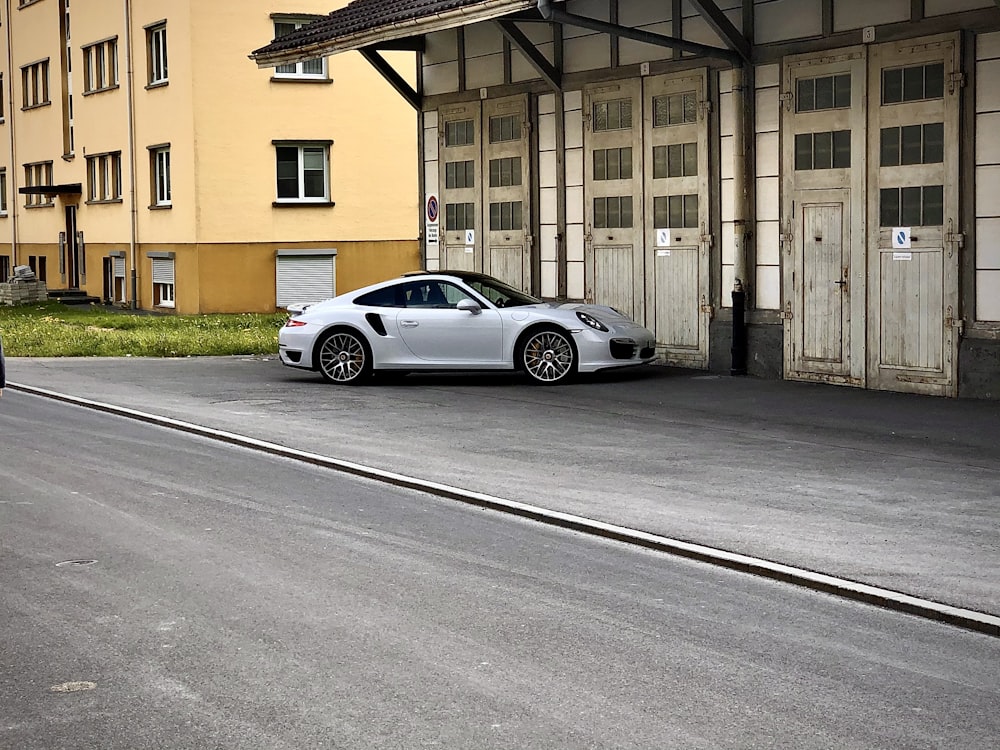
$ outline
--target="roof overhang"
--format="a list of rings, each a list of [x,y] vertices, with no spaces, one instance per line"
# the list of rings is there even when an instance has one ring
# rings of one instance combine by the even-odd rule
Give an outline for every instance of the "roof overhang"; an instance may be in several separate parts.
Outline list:
[[[538,0],[487,0],[483,2],[446,11],[419,16],[366,29],[332,39],[309,43],[302,34],[302,41],[289,48],[284,45],[300,37],[301,31],[254,51],[249,57],[261,68],[268,68],[348,51],[373,47],[414,36],[451,29],[478,22],[494,20],[513,13],[535,8]]]
[[[17,190],[19,194],[32,195],[82,195],[82,183],[72,183],[74,184],[50,185],[45,185],[21,187]]]

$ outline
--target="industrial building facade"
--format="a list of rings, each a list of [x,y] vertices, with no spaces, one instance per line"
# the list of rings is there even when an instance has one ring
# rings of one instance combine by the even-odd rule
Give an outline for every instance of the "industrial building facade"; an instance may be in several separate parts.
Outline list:
[[[330,9],[329,0],[285,0],[201,3],[184,0],[8,0],[0,9],[0,281],[6,281],[16,265],[30,265],[51,290],[63,290],[130,307],[179,313],[272,311],[291,302],[314,301],[418,267],[418,166],[414,163],[416,114],[363,59],[319,57],[261,72],[246,56],[259,41],[288,35]]]
[[[757,375],[946,396],[1000,398],[1000,7],[995,0],[568,0],[398,0],[392,3],[359,0],[252,54],[262,68],[313,55],[359,50],[420,114],[423,260],[428,268],[475,268],[548,298],[609,304],[653,328],[664,362],[716,371],[744,368]],[[381,58],[382,50],[415,50],[419,66],[417,86],[407,86]]]

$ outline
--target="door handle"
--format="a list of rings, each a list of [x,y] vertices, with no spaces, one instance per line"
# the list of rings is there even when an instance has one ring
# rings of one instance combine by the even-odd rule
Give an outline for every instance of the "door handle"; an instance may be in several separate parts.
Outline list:
[[[843,289],[847,284],[848,282],[844,280],[840,280],[835,282],[834,283],[839,286]]]
[[[400,321],[400,328],[414,328],[418,326],[418,322],[411,320]]]

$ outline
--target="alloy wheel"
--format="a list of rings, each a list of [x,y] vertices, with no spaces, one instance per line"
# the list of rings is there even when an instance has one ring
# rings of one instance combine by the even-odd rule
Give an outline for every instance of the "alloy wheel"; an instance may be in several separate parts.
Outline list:
[[[575,357],[572,345],[565,335],[554,331],[540,331],[529,338],[525,343],[523,351],[523,362],[526,372],[536,381],[546,383],[556,383],[570,375],[574,367]]]

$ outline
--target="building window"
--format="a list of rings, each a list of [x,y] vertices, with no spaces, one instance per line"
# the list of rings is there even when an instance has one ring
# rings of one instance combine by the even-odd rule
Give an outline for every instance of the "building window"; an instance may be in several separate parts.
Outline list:
[[[598,181],[626,179],[632,179],[632,147],[624,148],[595,149],[593,153],[593,179]]]
[[[277,66],[275,73],[275,78],[327,79],[327,67],[326,58],[321,57],[300,62]],[[311,22],[314,19],[281,19],[274,22],[274,31],[276,39],[287,35]]]
[[[329,200],[328,160],[328,145],[303,143],[299,144],[285,143],[275,146],[276,158],[277,198],[278,202],[320,202]]]
[[[46,256],[28,256],[28,265],[29,267],[35,275],[37,280],[43,282],[47,282],[47,260]]]
[[[697,122],[697,108],[698,100],[695,92],[686,92],[681,94],[657,96],[653,98],[653,127],[663,127],[693,123]]]
[[[471,145],[475,144],[475,132],[474,121],[470,119],[469,120],[451,121],[445,123],[445,146],[449,147]]]
[[[6,168],[0,168],[0,216],[7,216],[7,181]]]
[[[943,226],[943,185],[932,185],[880,189],[880,227],[936,226]]]
[[[22,78],[22,108],[27,109],[50,104],[48,79],[49,71],[49,59],[44,59],[21,68]]]
[[[467,161],[447,162],[445,166],[446,178],[446,188],[451,189],[473,188],[475,183],[474,172],[475,161],[469,160]]]
[[[891,104],[944,98],[944,63],[934,63],[882,70],[882,104]]]
[[[489,121],[489,137],[491,143],[495,143],[507,141],[518,140],[521,138],[521,119],[520,115],[505,115],[503,116],[491,117]]]
[[[518,230],[522,229],[522,201],[513,201],[511,202],[496,202],[490,203],[490,230],[495,231]]]
[[[686,143],[657,146],[653,147],[653,175],[654,179],[694,176],[698,175],[698,154],[697,143]]]
[[[117,38],[112,38],[83,47],[84,69],[84,93],[90,93],[118,87],[118,63]]]
[[[632,114],[631,99],[624,98],[616,100],[594,103],[593,108],[593,132],[632,129]]]
[[[489,175],[490,187],[497,187],[518,186],[522,184],[522,180],[521,157],[504,157],[497,159],[491,159],[489,165],[490,177]]]
[[[87,157],[88,202],[105,202],[121,200],[121,152],[111,152]]]
[[[3,91],[3,75],[4,74],[0,73],[0,122],[4,122],[5,117],[4,105],[5,106]]]
[[[799,79],[797,83],[796,98],[796,106],[797,112],[807,112],[847,108],[851,107],[851,74],[839,74],[837,75]]]
[[[168,82],[166,23],[160,23],[146,28],[147,44],[147,68],[149,85],[161,85]]]
[[[614,196],[594,198],[594,215],[593,224],[595,228],[632,228],[633,221],[632,196]]]
[[[695,194],[654,197],[654,228],[698,228],[698,214],[699,196]]]
[[[880,165],[884,167],[893,166],[938,163],[943,162],[944,148],[944,123],[930,123],[921,125],[914,125],[881,129],[881,156]]]
[[[152,206],[171,206],[170,150],[168,145],[149,148],[150,153],[151,187]]]
[[[445,205],[445,219],[446,231],[463,231],[469,229],[475,229],[475,204],[471,203],[450,203]]]
[[[849,168],[851,164],[851,131],[847,130],[799,134],[795,135],[795,170],[819,170]]]
[[[0,257],[0,284],[9,281],[11,272],[10,265],[10,260],[9,256],[4,255]]]
[[[25,187],[35,187],[53,184],[53,163],[49,161],[24,165],[25,173]],[[29,194],[25,195],[25,207],[54,206],[53,196],[44,194]]]
[[[173,258],[151,258],[152,267],[153,301],[155,306],[171,308],[175,307],[175,271]]]

